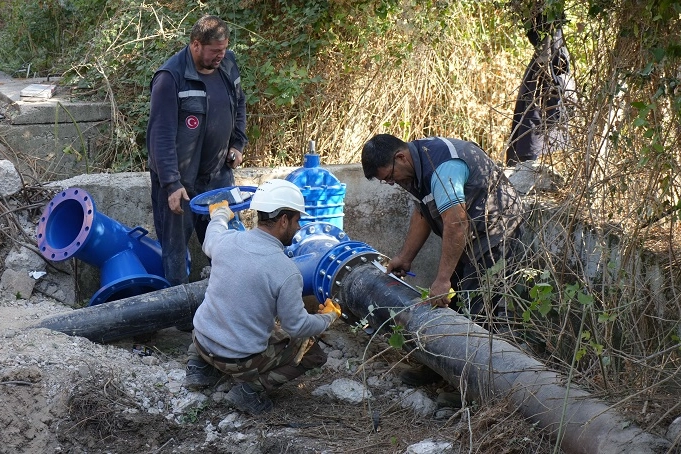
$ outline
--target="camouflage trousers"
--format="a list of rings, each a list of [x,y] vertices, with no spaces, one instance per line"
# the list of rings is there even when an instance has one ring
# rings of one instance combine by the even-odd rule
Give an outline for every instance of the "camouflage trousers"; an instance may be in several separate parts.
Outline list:
[[[193,342],[188,349],[189,359],[200,357],[209,364],[238,382],[246,382],[256,391],[267,391],[276,388],[314,368],[320,367],[326,363],[327,356],[313,338],[305,338],[293,339],[283,330],[276,327],[269,338],[267,350],[241,360],[228,360],[210,355],[197,341],[193,334]]]

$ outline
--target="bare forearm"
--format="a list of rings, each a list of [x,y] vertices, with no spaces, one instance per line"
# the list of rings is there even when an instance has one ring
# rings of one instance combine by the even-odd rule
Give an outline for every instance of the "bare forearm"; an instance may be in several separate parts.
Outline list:
[[[467,221],[445,224],[443,235],[442,248],[441,256],[438,269],[437,278],[449,281],[460,259],[464,249],[468,231]]]
[[[448,293],[449,294],[451,277],[455,270],[465,248],[469,230],[469,224],[466,210],[464,204],[459,204],[450,208],[442,214],[443,224],[442,249],[437,276],[430,289],[433,299],[432,304],[442,307],[446,307],[449,303]]]
[[[415,208],[411,216],[409,228],[403,245],[398,255],[410,263],[416,256],[427,240],[431,232],[431,228],[419,211]]]
[[[419,211],[415,208],[412,214],[407,234],[402,247],[398,253],[392,258],[387,266],[387,272],[394,272],[397,276],[402,276],[411,269],[411,264],[414,259],[426,241],[431,231],[430,227]]]

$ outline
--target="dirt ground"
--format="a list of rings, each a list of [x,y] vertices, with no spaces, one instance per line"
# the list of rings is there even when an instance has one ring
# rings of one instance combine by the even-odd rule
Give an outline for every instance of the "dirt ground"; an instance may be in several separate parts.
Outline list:
[[[538,453],[554,451],[546,436],[525,421],[503,402],[480,406],[474,403],[462,410],[446,408],[425,416],[401,405],[405,397],[415,391],[401,384],[395,375],[405,363],[402,353],[389,348],[383,340],[373,340],[363,331],[356,332],[347,324],[337,322],[322,340],[322,345],[333,359],[322,369],[284,386],[271,395],[275,405],[273,411],[265,416],[249,417],[230,409],[222,399],[230,384],[224,383],[201,393],[203,401],[182,386],[186,348],[191,334],[171,328],[159,332],[142,346],[132,338],[106,345],[44,329],[30,328],[41,318],[72,309],[37,293],[26,301],[4,293],[0,298],[0,453],[64,453],[83,454],[126,453],[393,453],[418,452]],[[358,404],[346,403],[313,394],[314,390],[341,377],[367,383],[373,397]],[[414,445],[425,441],[451,443],[451,450],[418,451]],[[449,384],[443,383],[420,389],[435,402],[441,391],[455,391]]]

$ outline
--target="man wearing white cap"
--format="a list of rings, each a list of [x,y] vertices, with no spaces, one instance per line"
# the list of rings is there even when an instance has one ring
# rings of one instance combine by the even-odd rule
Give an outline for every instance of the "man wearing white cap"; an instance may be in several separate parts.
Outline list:
[[[226,201],[209,206],[211,219],[207,229],[203,249],[212,262],[211,273],[204,300],[194,315],[193,343],[188,352],[186,387],[198,388],[213,385],[225,374],[232,377],[237,383],[226,396],[228,403],[240,410],[252,414],[259,414],[270,410],[273,405],[266,392],[326,363],[326,355],[312,338],[322,333],[340,316],[340,308],[330,300],[320,307],[319,314],[308,314],[302,301],[303,277],[295,264],[284,252],[284,247],[290,245],[293,237],[300,228],[299,219],[305,208],[304,199],[298,187],[288,181],[276,179],[265,182],[256,191],[250,205],[258,214],[258,228],[246,231],[230,230],[227,223],[233,216]]]

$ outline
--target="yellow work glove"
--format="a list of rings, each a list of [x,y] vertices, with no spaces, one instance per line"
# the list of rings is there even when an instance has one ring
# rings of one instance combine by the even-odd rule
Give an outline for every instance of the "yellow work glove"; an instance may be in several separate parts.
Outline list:
[[[228,201],[226,200],[209,205],[209,212],[211,220],[215,215],[219,214],[223,214],[230,220],[234,218],[234,214],[229,207]]]
[[[319,309],[318,313],[323,314],[330,313],[334,315],[333,321],[334,321],[341,316],[341,310],[340,306],[329,298],[327,298],[324,304],[319,304]]]

